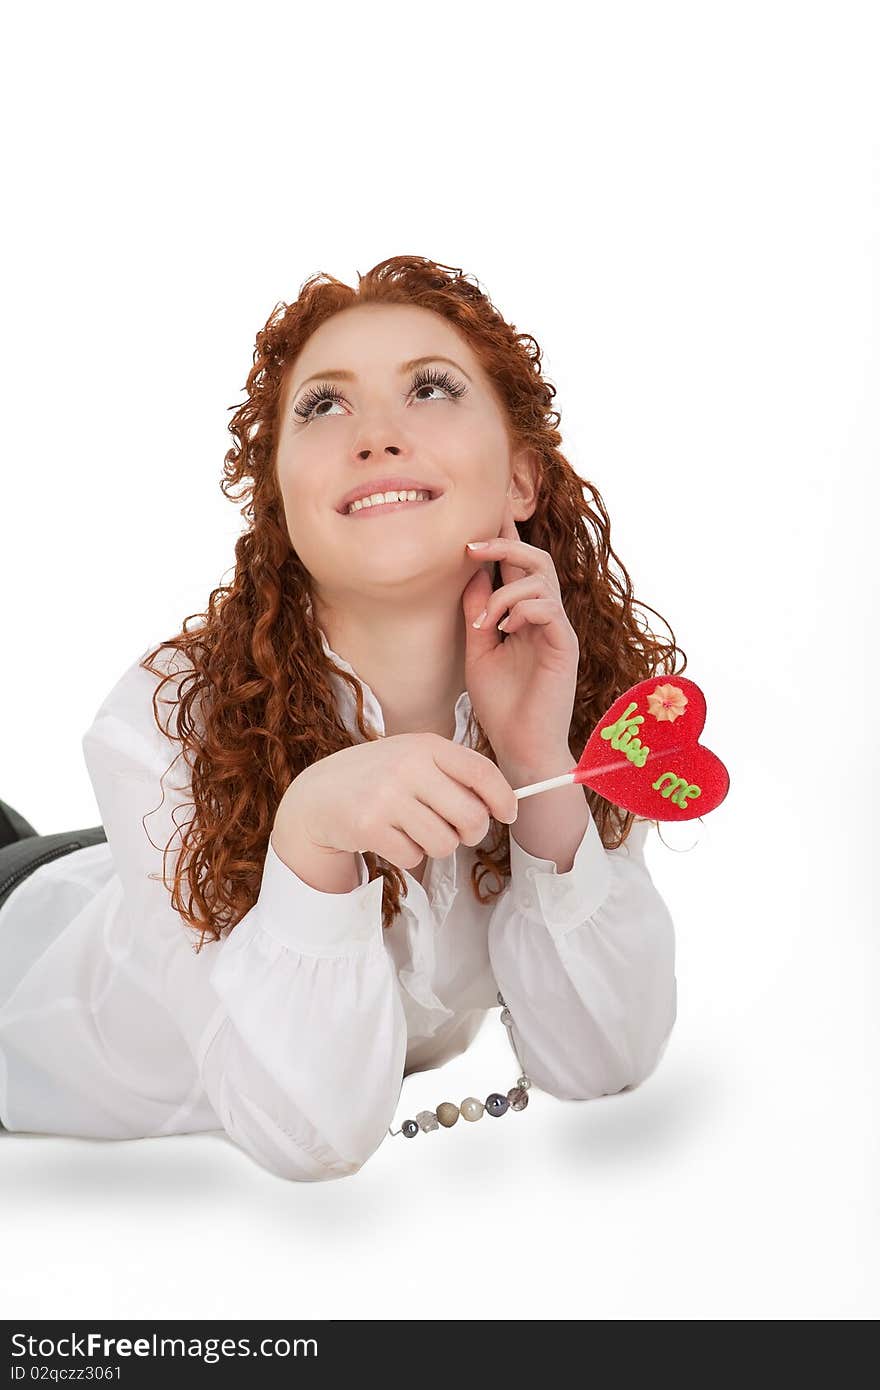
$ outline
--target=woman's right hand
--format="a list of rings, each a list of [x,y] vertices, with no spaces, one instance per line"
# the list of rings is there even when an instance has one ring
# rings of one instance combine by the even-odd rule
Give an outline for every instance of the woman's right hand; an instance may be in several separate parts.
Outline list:
[[[489,830],[490,816],[509,824],[516,820],[519,805],[512,788],[494,761],[470,748],[433,733],[409,733],[361,743],[341,750],[310,765],[293,780],[278,806],[274,827],[280,835],[306,836],[314,850],[332,852],[373,852],[400,869],[413,870],[425,856],[442,859],[462,844],[477,846]]]

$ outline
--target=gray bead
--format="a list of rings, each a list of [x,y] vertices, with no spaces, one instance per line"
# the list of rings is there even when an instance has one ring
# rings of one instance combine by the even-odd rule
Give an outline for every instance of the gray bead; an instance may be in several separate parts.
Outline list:
[[[485,1105],[486,1112],[492,1116],[499,1117],[505,1113],[509,1107],[509,1102],[506,1096],[499,1093],[492,1093],[486,1098]]]
[[[517,1079],[517,1087],[518,1087],[524,1090],[528,1090],[531,1084],[530,1080],[527,1076],[523,1075]]]
[[[507,1094],[507,1099],[512,1110],[519,1111],[525,1109],[528,1104],[528,1095],[527,1091],[518,1087],[514,1087]]]
[[[506,1027],[511,1027],[513,1022],[512,1016],[509,1009],[505,1006],[500,1015],[500,1022]]]
[[[402,1133],[408,1138],[414,1137],[420,1132],[418,1123],[412,1119],[408,1119],[402,1122],[401,1129]]]
[[[427,1110],[423,1110],[417,1114],[416,1119],[419,1126],[423,1132],[428,1132],[439,1129],[439,1125],[437,1116],[434,1112]]]
[[[447,1128],[453,1127],[459,1117],[459,1107],[449,1102],[444,1102],[437,1106],[437,1118],[440,1124]]]

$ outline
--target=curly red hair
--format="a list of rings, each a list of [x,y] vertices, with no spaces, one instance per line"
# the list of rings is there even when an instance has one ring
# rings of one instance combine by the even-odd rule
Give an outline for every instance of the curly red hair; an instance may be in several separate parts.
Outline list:
[[[542,377],[540,348],[534,338],[508,325],[472,275],[418,256],[396,256],[359,275],[356,289],[324,273],[306,280],[294,304],[279,303],[258,335],[246,395],[227,427],[236,443],[227,453],[221,489],[230,500],[248,499],[242,510],[248,525],[236,544],[233,582],[211,591],[206,612],[183,619],[182,631],[149,652],[139,665],[162,678],[152,698],[157,724],[159,693],[167,681],[178,680],[175,733],[189,765],[195,814],[184,831],[171,889],[173,906],[189,927],[219,941],[256,902],[276,808],[291,781],[307,766],[353,743],[339,716],[328,674],[333,671],[350,683],[356,700],[358,729],[365,741],[380,736],[364,723],[363,694],[357,682],[325,656],[316,623],[309,612],[310,577],[291,545],[275,470],[279,407],[287,372],[315,328],[341,309],[368,303],[420,305],[444,317],[467,339],[505,406],[509,441],[532,448],[540,459],[537,505],[531,518],[517,523],[523,540],[549,552],[556,568],[566,613],[580,640],[580,660],[569,742],[574,764],[598,721],[623,691],[643,679],[675,674],[675,653],[687,658],[674,641],[663,642],[637,623],[630,577],[610,545],[610,519],[596,486],[580,478],[560,450],[559,413],[550,408],[556,389]],[[483,904],[500,894],[510,875],[509,827],[493,818],[484,845],[476,847],[470,887]],[[586,788],[590,809],[606,849],[624,843],[636,818]],[[392,925],[407,887],[401,871],[375,854],[364,852],[370,879],[383,874],[383,928]],[[157,669],[153,662],[164,649],[182,653],[186,672]],[[473,712],[469,732],[477,752],[497,760]],[[487,872],[499,883],[480,896]],[[610,572],[612,558],[621,570],[622,582]]]

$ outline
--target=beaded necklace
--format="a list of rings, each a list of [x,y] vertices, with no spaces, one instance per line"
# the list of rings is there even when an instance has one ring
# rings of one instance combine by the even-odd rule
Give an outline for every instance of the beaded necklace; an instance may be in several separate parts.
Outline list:
[[[500,1117],[509,1111],[521,1111],[527,1108],[531,1083],[515,1045],[511,1031],[513,1019],[501,992],[497,992],[497,1003],[502,1006],[500,1021],[507,1028],[511,1046],[520,1065],[521,1073],[515,1085],[505,1094],[498,1092],[490,1093],[484,1101],[472,1096],[464,1098],[459,1106],[447,1101],[440,1103],[435,1111],[422,1110],[412,1119],[405,1119],[397,1131],[389,1127],[388,1132],[393,1136],[401,1134],[408,1138],[413,1138],[421,1132],[432,1132],[440,1127],[451,1128],[460,1116],[471,1123],[479,1120],[486,1113],[495,1117]]]

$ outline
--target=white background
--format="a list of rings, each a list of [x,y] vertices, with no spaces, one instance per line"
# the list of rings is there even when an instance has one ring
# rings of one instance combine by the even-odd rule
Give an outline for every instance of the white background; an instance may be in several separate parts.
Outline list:
[[[318,270],[349,281],[392,254],[419,253],[474,273],[508,320],[540,342],[570,462],[599,487],[637,597],[668,619],[710,706],[703,740],[729,767],[732,789],[689,854],[649,840],[648,863],[677,923],[678,1024],[657,1073],[635,1092],[579,1104],[536,1093],[524,1115],[384,1143],[354,1179],[301,1185],[276,1179],[220,1135],[114,1142],[12,1134],[0,1146],[0,1289],[5,1317],[240,1317],[576,1319],[852,1319],[878,1316],[878,933],[876,900],[878,323],[878,19],[872,4],[466,4],[37,5],[7,10],[2,104],[4,159],[1,795],[45,834],[99,821],[78,741],[105,693],[139,652],[173,631],[230,575],[242,517],[219,490],[230,413],[240,403],[257,331]],[[406,1078],[396,1122],[440,1101],[512,1084],[509,1046],[494,1012],[469,1052],[440,1071]]]

